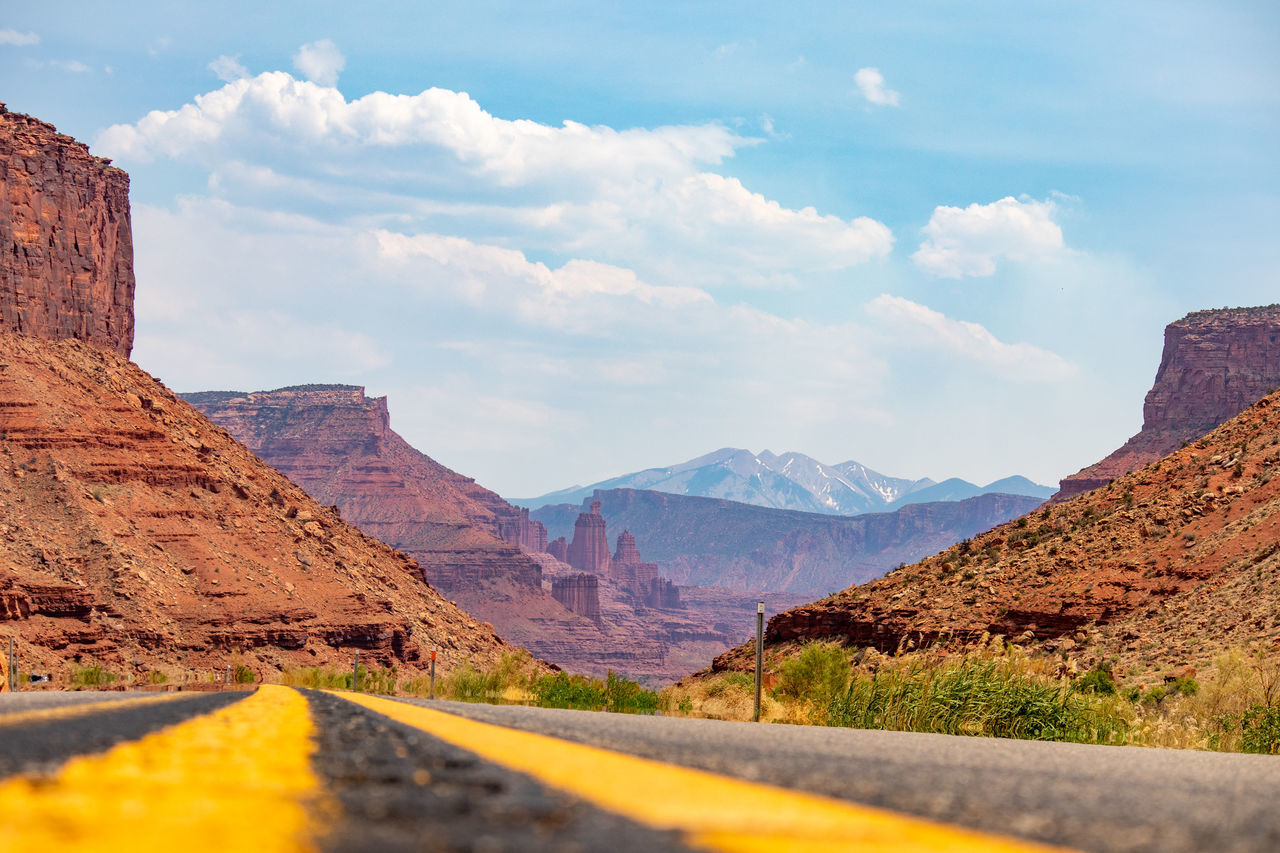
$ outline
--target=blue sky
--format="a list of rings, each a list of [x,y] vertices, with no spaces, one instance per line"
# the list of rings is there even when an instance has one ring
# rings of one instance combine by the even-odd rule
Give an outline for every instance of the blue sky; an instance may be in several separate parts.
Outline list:
[[[366,4],[131,4],[107,14],[91,4],[9,11],[0,21],[0,98],[78,138],[131,172],[138,282],[137,362],[177,390],[265,388],[307,382],[352,382],[390,397],[393,425],[423,451],[509,496],[528,495],[693,457],[724,445],[807,453],[829,463],[855,459],[888,474],[993,480],[1016,471],[1048,483],[1107,454],[1137,429],[1167,323],[1193,309],[1276,302],[1280,211],[1280,12],[1273,3],[1004,3],[881,4]]]

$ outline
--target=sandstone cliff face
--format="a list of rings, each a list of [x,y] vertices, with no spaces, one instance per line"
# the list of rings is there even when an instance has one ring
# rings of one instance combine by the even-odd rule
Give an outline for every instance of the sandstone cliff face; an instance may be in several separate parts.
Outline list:
[[[413,560],[349,526],[133,364],[114,353],[76,341],[53,342],[0,333],[0,631],[16,634],[24,667],[58,674],[68,658],[95,661],[139,677],[151,668],[179,675],[221,669],[234,657],[262,674],[291,665],[349,665],[353,648],[372,664],[417,668],[427,648],[440,647],[446,663],[492,663],[506,646],[490,629],[437,595]]]
[[[552,586],[552,596],[570,611],[599,623],[601,619],[599,592],[599,578],[595,575],[584,573],[578,573],[554,580]]]
[[[1055,503],[1098,487],[1139,468],[1200,437],[1236,415],[1280,385],[1280,304],[1262,307],[1194,312],[1166,327],[1163,355],[1153,386],[1145,398],[1143,429],[1108,457],[1062,480]]]
[[[799,641],[828,638],[891,652],[906,644],[962,646],[991,633],[1057,655],[1083,669],[1112,658],[1119,659],[1118,674],[1138,678],[1183,665],[1206,667],[1226,648],[1250,648],[1280,655],[1280,421],[1280,393],[1269,395],[1205,437],[1098,490],[1038,511],[884,577],[770,619],[766,640],[775,654],[785,653]],[[717,659],[715,668],[749,667],[753,652],[745,645]]]
[[[10,113],[0,104],[0,267],[0,330],[52,339],[72,338],[87,341],[127,357],[131,350],[134,331],[134,275],[127,173],[108,165],[110,161],[90,155],[87,146],[57,132],[53,126],[21,114]]]
[[[493,493],[417,451],[391,429],[386,397],[369,399],[360,386],[310,385],[254,393],[204,392],[183,397],[325,505],[336,505],[344,517],[363,531],[412,555],[423,567],[431,583],[451,595],[491,578],[505,577],[522,589],[542,594],[541,567],[517,546],[544,536],[546,530]],[[515,539],[515,544],[502,541],[503,531]]]

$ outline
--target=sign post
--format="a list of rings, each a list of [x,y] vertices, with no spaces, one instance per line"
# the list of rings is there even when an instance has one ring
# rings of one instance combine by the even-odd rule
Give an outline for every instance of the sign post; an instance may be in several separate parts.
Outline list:
[[[435,687],[437,650],[432,649],[430,653],[430,669],[429,692],[429,698],[434,700],[435,696]]]
[[[761,712],[763,651],[763,635],[765,606],[763,601],[759,601],[757,605],[756,624],[756,644],[754,692],[754,721],[759,723]]]
[[[352,686],[353,691],[358,692],[360,691],[359,680],[359,650],[357,649],[354,654],[354,658]]]

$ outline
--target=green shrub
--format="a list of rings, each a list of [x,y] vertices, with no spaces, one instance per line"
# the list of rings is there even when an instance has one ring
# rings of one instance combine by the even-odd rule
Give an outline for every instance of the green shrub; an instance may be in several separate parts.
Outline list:
[[[646,689],[637,683],[629,680],[609,671],[607,673],[604,690],[607,710],[614,712],[637,713],[653,713],[658,706],[659,698],[658,693]]]
[[[87,687],[96,687],[109,685],[118,679],[117,675],[96,664],[85,666],[72,663],[71,682],[74,689],[81,689]]]
[[[581,675],[559,672],[552,675],[543,676],[535,680],[532,686],[536,704],[541,707],[560,708],[570,708],[584,710],[603,710],[606,706],[605,684],[596,679]]]
[[[255,680],[255,674],[249,667],[243,664],[236,664],[234,667],[232,677],[234,683],[241,684],[252,684]]]
[[[1242,732],[1242,751],[1248,753],[1280,755],[1280,706],[1270,707],[1256,703],[1243,713],[1240,724]]]
[[[776,695],[810,702],[826,708],[847,686],[851,672],[848,651],[838,644],[830,642],[813,642],[804,646],[799,655],[785,660],[780,666],[777,686],[773,691]]]
[[[1076,678],[1072,683],[1072,689],[1079,693],[1091,693],[1105,695],[1114,695],[1117,691],[1112,675],[1109,671],[1101,667],[1097,667]]]
[[[501,698],[502,684],[496,673],[478,671],[467,663],[463,663],[450,672],[444,683],[444,693],[456,701],[477,702],[496,702]]]
[[[162,684],[168,682],[168,676],[163,672],[156,670],[150,670],[146,677],[147,683],[154,684]]]

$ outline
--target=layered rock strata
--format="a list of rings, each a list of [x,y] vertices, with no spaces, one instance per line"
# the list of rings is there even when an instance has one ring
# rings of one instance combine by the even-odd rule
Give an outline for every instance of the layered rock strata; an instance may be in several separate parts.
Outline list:
[[[134,336],[134,281],[128,175],[105,159],[92,156],[86,145],[57,132],[53,126],[25,115],[12,113],[0,105],[0,330],[49,339],[75,338],[129,356]]]
[[[320,504],[133,364],[112,352],[75,340],[55,342],[0,333],[0,628],[17,636],[23,668],[65,676],[65,661],[93,662],[137,679],[154,669],[177,679],[239,661],[261,676],[292,666],[325,664],[346,667],[357,648],[370,665],[419,668],[425,648],[441,648],[444,663],[492,664],[507,647],[492,631],[431,590],[418,563],[343,522],[336,511]]]
[[[324,504],[337,506],[344,517],[368,533],[412,555],[423,567],[431,583],[451,596],[495,578],[537,595],[542,593],[541,567],[521,551],[521,546],[545,541],[546,529],[492,492],[417,451],[392,429],[386,397],[367,398],[362,387],[343,385],[306,385],[261,392],[202,392],[183,397]]]
[[[1108,457],[1060,481],[1060,491],[1053,499],[1056,503],[1101,486],[1172,452],[1185,442],[1194,441],[1236,415],[1280,385],[1280,304],[1263,307],[1198,311],[1166,326],[1164,349],[1154,383],[1144,401],[1142,430]]]
[[[595,575],[584,573],[576,573],[566,577],[553,579],[552,594],[554,598],[570,611],[578,615],[583,616],[597,623],[601,622],[601,616],[599,594],[599,578]]]

